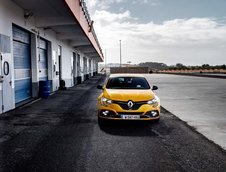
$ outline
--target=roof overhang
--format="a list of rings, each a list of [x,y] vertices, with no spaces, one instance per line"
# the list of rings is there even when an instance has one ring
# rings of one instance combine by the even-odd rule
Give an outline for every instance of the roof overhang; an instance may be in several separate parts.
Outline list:
[[[88,57],[92,58],[100,62],[103,61],[103,54],[97,38],[95,32],[93,28],[93,21],[91,21],[84,2],[79,0],[20,0],[11,0],[24,9],[24,18],[28,13],[32,13],[35,19],[35,23],[36,27],[46,29],[51,29],[56,33],[59,40],[67,41],[71,46],[78,50],[82,52]]]

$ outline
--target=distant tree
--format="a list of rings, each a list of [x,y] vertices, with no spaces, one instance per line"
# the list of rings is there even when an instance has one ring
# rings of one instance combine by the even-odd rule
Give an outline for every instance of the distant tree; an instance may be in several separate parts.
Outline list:
[[[167,68],[170,70],[177,70],[178,68],[176,66],[172,65]]]
[[[182,68],[184,65],[181,63],[177,63],[176,66],[178,68]]]
[[[187,67],[181,63],[177,63],[176,66],[176,68],[181,70],[182,69],[187,69]]]
[[[209,69],[210,67],[210,65],[208,64],[204,64],[200,67],[202,67],[202,69]]]
[[[149,67],[150,70],[163,70],[168,68],[168,66],[167,65],[163,63],[153,62],[143,62],[145,63],[140,63],[139,66],[144,67]]]

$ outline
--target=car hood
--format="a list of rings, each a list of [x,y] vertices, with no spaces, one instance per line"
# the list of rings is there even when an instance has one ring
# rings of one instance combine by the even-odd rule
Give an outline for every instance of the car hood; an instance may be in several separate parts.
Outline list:
[[[104,89],[103,95],[107,98],[112,100],[123,101],[130,101],[128,100],[137,101],[145,101],[153,99],[155,96],[155,94],[151,91],[153,90],[138,90],[130,89],[132,90],[118,89]]]

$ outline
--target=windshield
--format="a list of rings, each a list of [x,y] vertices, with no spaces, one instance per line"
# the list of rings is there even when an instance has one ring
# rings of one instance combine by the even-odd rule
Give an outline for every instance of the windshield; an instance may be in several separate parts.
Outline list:
[[[115,78],[110,78],[107,83],[106,88],[111,89],[150,89],[150,87],[146,79],[142,77],[113,77]]]

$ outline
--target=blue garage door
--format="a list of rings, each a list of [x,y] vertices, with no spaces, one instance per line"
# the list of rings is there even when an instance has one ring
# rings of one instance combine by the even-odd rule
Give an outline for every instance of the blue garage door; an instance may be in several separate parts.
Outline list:
[[[48,79],[48,72],[47,68],[48,70],[47,55],[47,41],[43,39],[40,39],[39,42],[39,79],[40,81],[44,81]]]
[[[31,98],[31,65],[30,46],[30,36],[29,32],[24,31],[24,30],[17,27],[13,26],[13,49],[14,65],[15,93],[15,102],[18,103],[27,99]]]

